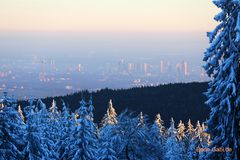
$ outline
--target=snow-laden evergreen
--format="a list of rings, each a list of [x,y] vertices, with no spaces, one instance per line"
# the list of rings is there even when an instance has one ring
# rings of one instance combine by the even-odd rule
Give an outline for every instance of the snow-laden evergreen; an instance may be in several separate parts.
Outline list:
[[[185,132],[185,127],[184,123],[180,120],[179,125],[178,123],[177,136],[178,140],[180,140],[180,141],[186,137]]]
[[[107,158],[112,159],[118,159],[116,158],[117,156],[116,151],[114,149],[114,136],[116,136],[115,133],[115,128],[112,124],[108,124],[101,128],[100,129],[99,138],[98,142],[99,142],[98,152],[98,156],[97,156],[99,160],[103,160]]]
[[[196,129],[189,120],[187,130],[181,120],[176,130],[173,118],[171,120],[170,127],[166,129],[159,113],[157,115],[155,121],[150,125],[148,117],[141,112],[138,114],[127,111],[122,112],[118,117],[116,113],[111,101],[108,108],[114,116],[109,116],[112,114],[107,114],[112,120],[98,128],[94,121],[93,111],[94,111],[93,101],[91,96],[87,103],[83,98],[80,102],[80,107],[73,113],[62,100],[62,110],[60,111],[57,106],[61,106],[54,99],[52,104],[48,109],[41,99],[38,100],[30,99],[28,105],[20,108],[12,97],[5,95],[0,100],[1,107],[0,112],[0,160],[4,160],[8,159],[15,160],[23,159],[30,160],[40,160],[44,159],[57,160],[83,159],[90,160],[133,160],[137,159],[150,160],[168,160],[175,159],[188,160],[195,159],[200,160],[205,159],[207,152],[200,152],[202,148],[208,148],[210,141],[210,135],[204,132],[208,127],[204,124],[197,123]]]
[[[26,133],[24,138],[26,141],[26,145],[24,151],[24,159],[29,160],[37,160],[48,159],[49,156],[48,153],[49,152],[47,148],[46,149],[42,143],[44,141],[44,137],[42,136],[40,128],[37,122],[35,121],[37,120],[36,118],[38,113],[34,112],[32,104],[30,104],[29,108],[32,107],[30,112],[27,114],[26,119],[27,117],[26,129]]]
[[[58,115],[58,108],[56,104],[56,102],[53,98],[52,105],[49,109],[49,110],[53,117]]]
[[[201,160],[205,159],[206,154],[209,152],[210,152],[209,146],[210,142],[210,139],[209,134],[208,134],[204,132],[205,128],[205,126],[200,124],[200,122],[198,121],[194,130],[193,135],[191,133],[191,140],[189,140],[188,152],[187,155],[189,160],[194,160],[196,159]]]
[[[157,159],[161,159],[163,160],[164,158],[164,154],[166,150],[165,147],[166,140],[165,133],[165,129],[163,120],[161,118],[160,114],[158,114],[157,113],[156,118],[153,124],[150,129],[150,133],[148,134],[150,134],[151,142],[153,145],[154,152],[156,156],[157,157],[159,158]]]
[[[100,144],[99,149],[97,153],[97,159],[100,160],[117,160],[116,156],[116,152],[113,149],[112,143],[110,143],[107,141],[100,141],[101,146]]]
[[[240,77],[240,11],[240,0],[213,0],[214,4],[222,11],[213,18],[219,23],[213,32],[209,32],[208,35],[210,41],[210,45],[205,53],[204,60],[207,63],[204,67],[208,75],[212,79],[209,84],[209,88],[206,94],[208,99],[206,103],[211,109],[210,116],[206,123],[208,127],[207,131],[212,137],[212,142],[210,146],[211,149],[227,148],[231,148],[233,152],[208,152],[206,159],[223,159],[227,157],[235,160],[240,159],[240,132],[239,128],[240,114]]]
[[[183,160],[187,160],[187,159],[188,155],[187,157],[188,143],[189,145],[188,141],[189,142],[186,136],[185,131],[185,126],[183,122],[182,121],[181,119],[178,125],[177,132],[177,137],[179,145],[181,149],[182,155]]]
[[[192,160],[194,156],[195,153],[196,155],[196,149],[194,143],[195,129],[191,122],[191,121],[189,118],[188,125],[186,132],[186,139],[185,143],[186,155],[187,159]]]
[[[184,149],[180,147],[182,146],[178,143],[177,136],[177,129],[175,127],[175,123],[172,117],[170,123],[170,128],[168,130],[168,134],[169,138],[168,136],[165,146],[166,150],[165,159],[168,160],[184,159],[183,150]]]
[[[22,109],[20,105],[18,105],[18,111],[19,115],[21,118],[24,123],[25,121],[25,117],[24,117]]]
[[[115,109],[113,106],[112,100],[110,99],[108,107],[107,112],[104,116],[101,125],[102,123],[103,128],[105,125],[112,124],[116,124],[117,122],[117,117],[116,119],[117,115]]]
[[[15,159],[22,159],[24,155],[23,154],[23,150],[25,143],[23,139],[21,138],[24,136],[25,126],[17,111],[17,109],[16,100],[13,99],[7,96],[6,92],[1,100],[2,107],[0,109],[0,160]]]
[[[69,145],[69,159],[78,160],[93,160],[97,159],[97,132],[96,127],[92,120],[92,117],[90,111],[91,111],[88,107],[85,101],[83,99],[80,103],[80,107],[77,111],[78,116],[79,114],[79,119],[76,120],[75,128],[74,129],[72,133]]]
[[[193,125],[192,124],[190,118],[188,122],[188,127],[186,133],[186,137],[189,139],[187,140],[191,140],[193,138],[195,130]]]
[[[154,154],[152,154],[153,150],[152,144],[151,144],[149,135],[147,133],[147,126],[149,126],[145,124],[145,120],[144,119],[144,124],[140,121],[139,117],[142,117],[140,116],[135,116],[127,111],[125,111],[118,116],[118,122],[114,127],[114,131],[112,139],[113,139],[114,150],[115,150],[118,159],[124,159],[128,160],[139,159],[154,159]]]
[[[205,127],[204,122],[201,127],[202,131],[201,130],[201,134],[199,138],[200,140],[200,144],[199,146],[200,148],[209,149],[208,147],[210,144],[210,138],[209,134],[208,134],[204,132],[206,129],[206,125]],[[197,159],[201,160],[205,160],[205,158],[208,152],[201,151],[203,152],[199,152],[199,158]]]
[[[42,142],[43,146],[46,150],[47,151],[48,159],[57,159],[58,157],[58,155],[56,151],[55,144],[55,139],[51,139],[54,137],[50,134],[54,134],[53,133],[51,129],[52,126],[50,125],[53,124],[49,122],[51,121],[49,114],[50,114],[47,109],[45,104],[39,99],[37,103],[37,105],[34,109],[37,114],[36,115],[36,120],[37,120],[36,124],[37,124],[41,134],[43,138]]]
[[[164,122],[161,118],[161,115],[159,114],[157,114],[156,117],[154,124],[159,128],[160,133],[162,137],[164,137],[166,133],[165,134],[166,131],[164,126]]]
[[[198,120],[196,126],[195,130],[195,134],[192,141],[190,148],[190,149],[195,150],[203,149],[202,148],[201,144],[202,138],[202,134],[203,130],[199,121]],[[192,157],[195,159],[199,159],[199,155],[200,151],[199,152],[195,152],[191,151]]]
[[[114,151],[113,140],[115,127],[113,126],[117,124],[117,113],[116,113],[112,103],[112,100],[110,100],[108,106],[107,113],[105,114],[101,123],[101,127],[99,131],[99,140],[98,155],[98,159],[101,160],[107,159],[112,160],[117,159],[117,155],[115,149]]]
[[[59,131],[57,132],[60,132],[59,137],[56,143],[56,149],[58,154],[58,158],[61,159],[67,159],[67,153],[69,152],[67,146],[69,146],[70,137],[74,124],[74,116],[71,115],[69,109],[63,100],[62,99],[62,104],[63,108],[61,114],[60,113],[59,124]]]
[[[58,142],[60,137],[61,137],[62,132],[59,132],[61,126],[60,125],[60,113],[59,113],[57,105],[55,100],[52,101],[52,105],[49,109],[48,118],[48,125],[47,123],[48,129],[48,134],[46,136],[47,139],[51,140],[52,145],[53,143],[52,149],[54,150],[55,154],[55,155],[58,159],[59,156],[57,151],[59,146],[57,146],[57,142]]]

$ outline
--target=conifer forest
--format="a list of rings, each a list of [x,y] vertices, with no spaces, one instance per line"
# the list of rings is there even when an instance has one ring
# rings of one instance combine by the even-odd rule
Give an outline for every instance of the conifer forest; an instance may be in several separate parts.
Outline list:
[[[47,107],[40,99],[36,101],[29,99],[29,105],[23,108],[16,105],[16,101],[5,94],[1,100],[1,108],[0,112],[1,124],[1,159],[29,159],[33,160],[44,159],[81,159],[115,160],[120,159],[124,160],[141,159],[149,159],[153,160],[162,159],[202,159],[205,155],[204,149],[207,149],[211,142],[210,135],[205,132],[206,125],[198,121],[197,124],[192,124],[190,118],[186,125],[182,121],[175,123],[173,117],[170,121],[170,127],[165,126],[160,114],[156,114],[156,120],[152,123],[148,123],[148,116],[142,113],[136,114],[126,110],[118,115],[115,111],[114,106],[111,100],[106,108],[106,113],[103,117],[101,124],[94,123],[94,116],[93,114],[94,108],[92,99],[86,100],[82,99],[79,104],[79,108],[73,113],[70,112],[68,107],[64,101],[62,103],[63,107],[61,112],[58,108],[54,99],[51,106]]]

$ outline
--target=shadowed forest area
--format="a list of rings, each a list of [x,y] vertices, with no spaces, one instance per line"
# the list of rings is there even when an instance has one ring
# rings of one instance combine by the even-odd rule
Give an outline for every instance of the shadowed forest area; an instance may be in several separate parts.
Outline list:
[[[79,103],[81,99],[82,95],[87,101],[91,93],[93,99],[93,104],[95,108],[94,113],[94,120],[99,123],[103,117],[106,112],[108,105],[109,100],[112,99],[114,107],[119,114],[127,108],[131,111],[133,111],[137,114],[141,112],[148,115],[150,120],[153,121],[157,113],[160,113],[167,126],[172,116],[177,121],[181,120],[186,123],[190,117],[194,125],[198,120],[202,122],[208,118],[209,111],[209,107],[205,106],[204,101],[205,103],[206,99],[203,93],[207,91],[208,86],[207,82],[202,83],[196,82],[191,83],[184,83],[161,85],[153,87],[145,87],[126,89],[120,89],[116,90],[108,89],[103,89],[92,93],[85,91],[76,93],[69,95],[57,97],[54,97],[58,107],[61,109],[62,107],[62,100],[64,100],[73,112],[79,107]],[[53,97],[48,97],[42,100],[47,106],[51,106],[52,100],[53,102]],[[19,102],[21,106],[26,106],[28,102]]]

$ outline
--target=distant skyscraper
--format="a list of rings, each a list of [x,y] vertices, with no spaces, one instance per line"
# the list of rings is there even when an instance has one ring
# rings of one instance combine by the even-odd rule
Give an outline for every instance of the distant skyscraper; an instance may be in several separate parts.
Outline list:
[[[177,71],[180,75],[182,72],[182,64],[181,63],[177,63],[176,66]]]
[[[189,74],[188,71],[188,63],[186,61],[182,61],[182,62],[177,64],[176,66],[178,73],[185,75],[185,76]]]
[[[182,67],[184,68],[182,68],[185,76],[188,75],[188,65],[186,61],[183,61]]]
[[[55,61],[52,59],[51,58],[50,63],[51,65],[55,65]]]
[[[126,66],[125,61],[126,60],[122,59],[118,62],[118,70],[121,74],[122,73],[125,71],[126,71]]]
[[[77,69],[78,72],[81,72],[82,70],[82,64],[78,64]]]
[[[160,73],[163,73],[164,71],[164,62],[162,61],[160,61]]]
[[[128,72],[131,73],[132,72],[134,68],[134,64],[132,63],[128,63]]]
[[[166,67],[166,72],[171,73],[172,73],[172,64],[168,61],[167,60]]]
[[[145,63],[143,64],[144,74],[148,74],[149,72],[149,66],[150,68],[149,64]]]

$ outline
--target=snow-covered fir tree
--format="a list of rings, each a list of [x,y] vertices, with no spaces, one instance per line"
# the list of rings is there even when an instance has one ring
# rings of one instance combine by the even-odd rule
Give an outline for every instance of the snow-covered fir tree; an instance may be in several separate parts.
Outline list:
[[[193,125],[192,124],[190,119],[189,118],[188,125],[186,133],[186,136],[188,140],[191,140],[193,137],[195,133],[195,130]]]
[[[113,149],[112,143],[108,141],[100,141],[100,145],[97,153],[97,160],[117,160],[116,155],[116,153]]]
[[[74,125],[75,120],[74,117],[71,116],[69,109],[64,101],[62,99],[62,104],[63,108],[59,119],[59,132],[62,134],[59,134],[59,137],[56,143],[56,146],[59,159],[67,159],[67,153],[69,152],[67,146],[69,146],[70,136],[71,133]]]
[[[17,109],[16,100],[13,99],[7,96],[5,92],[4,96],[1,101],[3,107],[0,110],[0,160],[13,159],[22,159],[24,155],[23,152],[25,142],[22,137],[24,136],[25,126],[17,111]]]
[[[140,112],[140,114],[138,116],[139,123],[138,124],[139,126],[144,127],[145,125],[145,120],[144,116],[142,112]]]
[[[202,140],[203,136],[202,138],[203,130],[203,129],[200,123],[200,121],[197,121],[197,124],[195,130],[196,132],[195,137],[197,137],[201,142]]]
[[[203,135],[203,142],[207,145],[205,146],[209,146],[211,143],[211,139],[210,136],[211,138],[210,133],[209,135],[206,131],[207,127],[204,123],[202,123]]]
[[[164,125],[164,121],[161,119],[161,115],[159,114],[157,114],[156,117],[154,124],[156,124],[160,131],[161,136],[165,136],[165,132],[166,132]]]
[[[201,159],[205,159],[204,158],[203,154],[204,156],[208,151],[209,153],[208,146],[209,148],[207,141],[208,140],[203,131],[202,125],[201,125],[199,121],[197,121],[197,123],[194,134],[191,140],[189,140],[188,154],[187,152],[188,158],[190,160]]]
[[[44,137],[41,133],[41,127],[39,127],[37,122],[35,121],[37,120],[36,118],[38,113],[34,112],[33,107],[30,112],[27,114],[26,119],[27,117],[26,126],[26,133],[24,137],[26,144],[24,151],[24,159],[27,160],[37,160],[48,159],[49,157],[48,152],[49,152],[47,147],[46,149],[42,143],[44,141]],[[32,105],[31,103],[30,105]]]
[[[115,150],[118,159],[134,160],[135,159],[153,159],[154,154],[152,153],[153,151],[153,147],[150,141],[150,138],[146,131],[147,130],[147,126],[146,124],[142,125],[138,125],[140,124],[139,117],[134,115],[126,110],[125,112],[121,113],[118,117],[118,122],[114,127],[114,131],[112,139],[113,139],[114,150]]]
[[[53,116],[57,116],[59,112],[58,113],[58,108],[55,100],[53,98],[52,105],[49,109],[50,112],[53,117],[56,118]]]
[[[183,122],[182,121],[181,119],[178,125],[177,134],[178,141],[179,140],[180,141],[185,138],[185,126]]]
[[[50,125],[51,124],[50,121],[51,121],[48,110],[47,109],[45,104],[39,99],[37,103],[37,105],[34,109],[35,112],[37,113],[35,117],[36,117],[36,124],[37,124],[43,138],[42,143],[43,147],[45,148],[48,153],[47,152],[48,158],[49,159],[58,159],[58,155],[56,151],[55,139],[52,139],[53,136],[51,135],[52,133]],[[35,108],[39,108],[39,112],[38,109]]]
[[[102,122],[101,121],[102,126],[104,126],[108,124],[116,124],[117,122],[117,114],[114,107],[113,106],[112,100],[110,99],[108,107],[107,112],[104,116]]]
[[[95,108],[94,108],[92,99],[92,95],[90,95],[90,98],[88,103],[89,107],[88,105],[88,111],[89,117],[93,122],[94,119],[94,117],[93,113]]]
[[[116,151],[114,149],[113,143],[114,145],[113,139],[115,135],[114,133],[115,127],[113,124],[108,124],[101,128],[100,127],[99,137],[99,141],[98,139],[99,144],[98,151],[98,159],[101,160],[102,160],[108,157],[110,159],[115,159],[117,155],[116,156]]]
[[[68,147],[69,149],[69,159],[78,160],[85,160],[89,159],[93,160],[97,159],[97,139],[96,126],[93,122],[91,116],[90,116],[88,107],[85,101],[82,99],[80,103],[80,107],[77,111],[79,115],[79,119],[77,119],[77,123],[74,130],[73,130],[71,139]]]
[[[209,84],[209,88],[206,94],[208,99],[206,103],[211,109],[210,116],[206,123],[208,127],[207,131],[212,137],[212,142],[210,146],[211,149],[215,148],[228,147],[232,149],[232,152],[208,152],[206,159],[224,159],[227,157],[235,160],[240,159],[240,135],[239,131],[240,111],[240,74],[240,10],[240,0],[213,0],[214,4],[222,11],[213,18],[219,23],[213,32],[207,33],[210,41],[210,46],[205,53],[204,60],[207,63],[204,67],[211,80]]]
[[[165,145],[164,147],[166,140],[165,133],[165,129],[163,120],[161,118],[160,114],[158,114],[157,113],[156,118],[152,126],[151,125],[150,133],[149,133],[151,138],[151,142],[153,145],[153,149],[156,150],[152,153],[155,153],[156,157],[158,157],[158,159],[164,159],[164,154],[166,150],[165,149]]]
[[[3,92],[3,96],[0,100],[1,105],[2,107],[0,108],[6,107],[4,106],[9,106],[9,107],[13,105],[14,103],[15,105],[17,100],[12,97],[9,97],[7,92]]]
[[[210,141],[210,135],[205,132],[206,128],[206,127],[203,122],[201,126],[202,131],[200,139],[200,143],[199,147],[203,149],[208,149],[211,142]],[[206,154],[207,156],[208,151],[201,151],[203,152],[199,152],[199,158],[197,159],[201,160],[205,160]]]
[[[23,114],[23,112],[20,105],[18,105],[18,111],[19,115],[21,118],[23,122],[25,122],[25,118]]]
[[[61,132],[59,132],[60,128],[60,113],[59,113],[57,105],[55,100],[53,98],[52,105],[49,109],[49,117],[48,132],[49,134],[47,135],[48,139],[52,140],[54,144],[55,145],[56,145],[56,144],[60,137]],[[54,145],[54,150],[56,150],[57,146],[55,146]]]
[[[184,159],[186,160],[187,158],[188,143],[188,139],[186,137],[185,130],[185,126],[183,122],[182,121],[181,119],[178,125],[177,132],[177,137],[179,145],[182,151],[183,156],[183,160]]]
[[[170,123],[170,128],[168,130],[168,134],[169,138],[168,136],[165,146],[166,150],[165,159],[169,160],[184,159],[183,151],[179,144],[177,140],[177,129],[175,127],[174,121],[172,117]]]
[[[102,126],[99,131],[99,141],[98,154],[98,158],[99,160],[110,159],[117,159],[116,156],[117,156],[113,146],[114,127],[117,123],[117,113],[116,113],[112,103],[112,100],[110,99],[107,111],[107,113],[105,114],[101,123],[101,127]]]
[[[195,138],[194,140],[195,133],[195,129],[191,122],[191,121],[189,118],[188,125],[186,133],[186,142],[185,140],[186,144],[185,142],[186,152],[187,152],[186,155],[187,156],[189,160],[192,160],[196,152],[195,143]]]
[[[31,114],[31,113],[33,109],[35,113],[36,112],[39,110],[37,108],[34,104],[34,100],[35,102],[34,97],[33,99],[32,97],[28,99],[28,104],[30,104],[24,107],[23,106],[23,110],[26,116],[30,114]],[[35,110],[37,109],[37,111]]]
[[[170,127],[169,127],[167,132],[168,136],[169,137],[173,136],[177,136],[177,129],[175,127],[175,122],[173,118],[171,118],[170,123]]]

